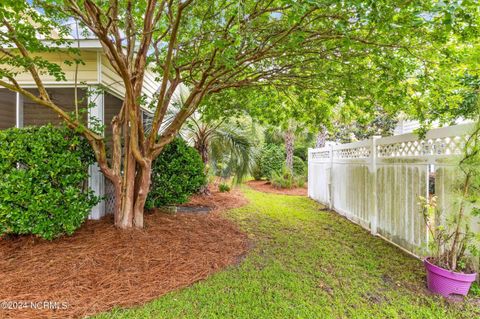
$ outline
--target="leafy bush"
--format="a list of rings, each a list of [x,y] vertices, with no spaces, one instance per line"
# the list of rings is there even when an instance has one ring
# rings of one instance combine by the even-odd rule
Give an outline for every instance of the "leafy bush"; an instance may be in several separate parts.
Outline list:
[[[306,167],[305,163],[300,157],[294,156],[293,159],[293,172],[295,176],[301,176],[305,175],[306,171]]]
[[[305,184],[305,180],[304,176],[294,176],[291,171],[284,166],[281,172],[274,172],[272,173],[271,182],[272,185],[277,188],[286,188],[288,189],[298,187],[303,187]]]
[[[230,186],[224,183],[220,184],[219,185],[219,191],[222,192],[229,192],[231,190]]]
[[[146,207],[151,208],[167,205],[178,204],[186,202],[191,195],[199,190],[202,186],[206,184],[206,179],[204,165],[200,156],[194,148],[187,145],[185,141],[180,138],[177,138],[169,144],[168,144],[160,155],[154,162],[152,166],[151,189],[147,198]]]
[[[251,174],[254,179],[258,181],[259,180],[261,180],[263,176],[262,177],[261,160],[261,152],[259,151],[257,151],[257,153],[254,158],[254,163],[251,168]]]
[[[304,162],[307,161],[308,155],[308,148],[306,145],[302,145],[300,146],[296,146],[294,150],[294,155],[298,157],[304,161]]]
[[[88,178],[88,165],[94,162],[93,154],[89,145],[82,137],[65,128],[56,128],[49,125],[41,127],[32,127],[20,129],[14,128],[0,131],[0,236],[6,234],[33,234],[50,240],[63,234],[72,234],[84,221],[93,207],[99,200],[90,189],[85,186]]]
[[[280,173],[284,164],[285,160],[285,152],[283,147],[275,144],[267,144],[262,150],[261,154],[260,163],[260,169],[262,177],[267,177],[265,178],[271,179],[273,173]]]
[[[251,170],[251,174],[254,179],[254,180],[258,181],[262,179],[263,176],[262,173],[260,165],[257,164],[259,163],[256,163]]]

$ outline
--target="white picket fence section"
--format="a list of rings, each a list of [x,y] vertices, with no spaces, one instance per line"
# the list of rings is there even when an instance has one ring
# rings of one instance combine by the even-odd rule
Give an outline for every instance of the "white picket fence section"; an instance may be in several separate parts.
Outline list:
[[[351,220],[418,256],[424,255],[428,236],[427,229],[420,212],[419,196],[427,196],[434,191],[429,188],[429,178],[435,178],[435,191],[442,211],[453,209],[455,204],[451,191],[453,182],[461,172],[456,164],[465,144],[468,135],[473,129],[473,124],[463,124],[449,127],[435,129],[428,132],[422,141],[416,134],[406,134],[381,138],[377,138],[341,145],[332,145],[318,149],[310,149],[308,156],[308,196]],[[478,221],[473,221],[471,226],[478,230]]]

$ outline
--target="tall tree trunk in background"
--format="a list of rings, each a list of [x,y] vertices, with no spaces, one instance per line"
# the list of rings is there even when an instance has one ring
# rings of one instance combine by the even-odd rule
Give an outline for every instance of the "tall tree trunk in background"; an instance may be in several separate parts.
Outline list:
[[[294,143],[295,137],[293,129],[290,126],[286,131],[285,135],[285,139],[286,159],[286,166],[293,174],[293,165],[294,147]]]
[[[324,147],[326,142],[327,136],[327,131],[325,127],[325,126],[321,125],[320,130],[317,134],[315,148],[320,148]]]
[[[206,135],[204,134],[198,134],[200,135],[198,139],[194,141],[194,147],[198,152],[199,153],[204,164],[204,168],[205,174],[208,178],[209,170],[208,166],[209,158],[209,151],[208,153],[209,146],[209,142],[207,137],[201,135]],[[211,195],[211,193],[208,186],[208,181],[207,184],[202,186],[198,192],[199,194],[206,195]]]

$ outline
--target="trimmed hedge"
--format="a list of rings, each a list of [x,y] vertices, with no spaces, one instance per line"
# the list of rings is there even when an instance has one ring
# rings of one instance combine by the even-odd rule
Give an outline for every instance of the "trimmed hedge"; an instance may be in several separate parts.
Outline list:
[[[86,182],[88,178],[88,165],[94,163],[94,158],[90,145],[80,136],[65,128],[58,128],[48,125],[43,127],[14,128],[0,131],[0,236],[6,234],[32,234],[49,240],[64,234],[71,235],[84,221],[95,204],[99,203],[99,198],[94,195],[93,191],[86,187]]]
[[[206,179],[203,161],[197,151],[192,147],[188,146],[182,138],[177,138],[169,144],[168,144],[160,155],[154,162],[152,166],[152,172],[150,192],[147,198],[146,208],[150,209],[156,207],[183,203],[187,201],[190,195],[198,191],[202,186],[206,184]]]

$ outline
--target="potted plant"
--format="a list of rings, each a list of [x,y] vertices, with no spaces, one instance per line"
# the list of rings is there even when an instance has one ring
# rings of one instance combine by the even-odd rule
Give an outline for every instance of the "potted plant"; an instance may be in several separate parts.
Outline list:
[[[452,210],[443,222],[438,222],[440,213],[437,207],[437,196],[432,196],[428,198],[420,197],[421,210],[431,237],[429,245],[431,255],[423,261],[427,272],[427,285],[429,290],[447,297],[452,294],[467,295],[471,285],[476,279],[473,263],[473,257],[478,255],[479,234],[472,231],[470,227],[471,215],[479,216],[480,210],[480,124],[477,124],[475,130],[469,137],[464,148],[464,158],[458,163],[463,175],[458,181],[455,191],[458,198]]]

